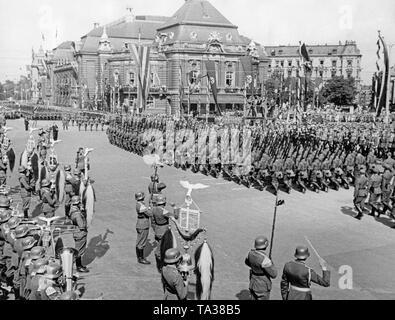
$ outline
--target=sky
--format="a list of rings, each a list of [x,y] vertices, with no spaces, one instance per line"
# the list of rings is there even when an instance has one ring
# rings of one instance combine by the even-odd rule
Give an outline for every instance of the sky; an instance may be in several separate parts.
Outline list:
[[[355,40],[362,53],[362,79],[366,84],[370,84],[372,75],[375,70],[377,43],[377,30],[380,30],[388,45],[395,44],[395,0],[389,0],[243,0],[209,0],[226,18],[239,27],[240,34],[244,35],[263,45],[296,45],[301,41],[307,44],[336,44],[340,41]],[[0,83],[7,79],[18,80],[21,75],[26,75],[26,67],[31,61],[32,48],[37,51],[42,43],[42,33],[46,40],[43,47],[54,47],[64,41],[77,41],[92,29],[95,22],[105,24],[121,18],[127,13],[126,8],[131,7],[135,15],[154,15],[171,16],[181,7],[185,0],[12,0],[0,0]],[[395,65],[395,45],[391,55],[391,65]]]

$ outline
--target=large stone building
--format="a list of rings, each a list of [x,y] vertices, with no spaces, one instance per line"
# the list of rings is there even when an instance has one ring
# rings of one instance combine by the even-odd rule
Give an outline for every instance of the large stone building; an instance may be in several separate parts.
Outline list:
[[[134,16],[130,11],[124,18],[104,26],[95,25],[93,29],[76,42],[65,42],[46,55],[46,59],[41,58],[42,52],[36,57],[34,65],[38,65],[45,60],[46,68],[35,67],[41,72],[41,80],[44,80],[43,72],[47,71],[46,84],[46,94],[38,93],[51,104],[112,111],[124,107],[129,110],[136,109],[139,83],[138,78],[138,70],[131,52],[131,45],[150,46],[150,70],[149,77],[150,87],[144,111],[150,113],[162,113],[175,114],[189,111],[199,113],[213,112],[215,108],[213,96],[208,82],[206,66],[206,61],[214,61],[218,90],[218,105],[221,110],[242,110],[246,99],[253,93],[257,95],[264,94],[263,89],[265,81],[273,72],[282,72],[285,78],[297,76],[300,71],[299,46],[263,46],[240,34],[237,28],[206,0],[186,0],[179,10],[172,17],[152,16]],[[355,42],[349,41],[343,44],[334,45],[306,46],[313,62],[313,78],[321,78],[325,81],[335,75],[342,75],[355,78],[360,86],[360,66],[361,54]],[[242,61],[247,56],[251,56],[254,93],[245,85],[247,80]]]
[[[336,45],[306,45],[313,68],[312,75],[312,79],[321,78],[324,82],[335,76],[353,77],[359,87],[361,84],[361,60],[362,56],[358,47],[355,41],[347,41]],[[297,76],[300,69],[300,61],[299,46],[265,46],[266,51],[270,58],[269,71],[271,73],[280,70],[284,73],[284,78]],[[303,77],[303,67],[299,74]]]

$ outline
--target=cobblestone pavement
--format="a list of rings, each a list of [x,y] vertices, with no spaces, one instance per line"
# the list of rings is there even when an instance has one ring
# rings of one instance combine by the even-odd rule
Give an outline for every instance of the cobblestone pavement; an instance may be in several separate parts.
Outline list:
[[[304,195],[294,190],[290,195],[281,193],[279,198],[285,200],[285,205],[278,208],[277,225],[274,242],[273,259],[279,270],[279,277],[273,281],[272,299],[280,299],[280,284],[282,268],[285,262],[292,259],[295,247],[300,244],[305,244],[306,235],[332,269],[331,288],[313,287],[314,299],[395,299],[395,278],[393,274],[393,264],[395,260],[395,232],[389,219],[385,218],[377,219],[366,215],[360,222],[352,217],[352,190],[317,194],[309,191]],[[139,265],[136,260],[135,249],[136,232],[135,228],[136,218],[134,194],[138,191],[147,191],[151,169],[138,157],[109,144],[105,132],[79,132],[76,126],[65,132],[60,127],[59,138],[63,141],[55,147],[61,164],[74,164],[77,148],[81,146],[95,149],[90,157],[91,171],[97,198],[96,213],[88,235],[88,249],[84,261],[91,270],[81,281],[86,284],[84,298],[94,298],[103,293],[103,299],[162,299],[162,290],[160,277],[155,268],[153,252],[155,246],[151,230],[150,244],[146,251],[152,264],[148,266]],[[208,189],[194,191],[193,198],[202,210],[201,225],[207,228],[206,238],[213,249],[215,258],[215,278],[212,295],[214,299],[236,300],[248,298],[248,269],[244,264],[244,260],[256,236],[260,234],[270,235],[275,197],[270,193],[242,187],[230,182],[172,168],[167,166],[159,171],[160,178],[168,186],[165,192],[169,201],[182,204],[186,191],[179,184],[180,179],[194,183],[200,182],[209,185]],[[23,128],[23,120],[8,121],[7,125],[14,128],[9,134],[14,144],[18,160],[29,135]],[[351,265],[353,273],[353,290],[343,290],[339,288],[339,268],[344,265]],[[307,263],[316,270],[320,271],[318,262],[313,253]],[[17,185],[17,175],[14,171],[11,181],[12,186]],[[192,298],[194,289],[192,276],[190,289]],[[39,122],[39,126],[49,124],[49,122]],[[63,215],[63,209],[59,209],[57,214]]]

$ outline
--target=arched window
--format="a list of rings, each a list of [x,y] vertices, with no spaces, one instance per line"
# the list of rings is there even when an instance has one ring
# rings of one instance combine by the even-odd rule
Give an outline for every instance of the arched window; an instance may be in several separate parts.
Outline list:
[[[226,87],[233,87],[234,85],[234,72],[232,71],[227,71],[225,77],[225,81]]]
[[[135,86],[135,76],[134,72],[129,72],[129,85],[131,86]]]

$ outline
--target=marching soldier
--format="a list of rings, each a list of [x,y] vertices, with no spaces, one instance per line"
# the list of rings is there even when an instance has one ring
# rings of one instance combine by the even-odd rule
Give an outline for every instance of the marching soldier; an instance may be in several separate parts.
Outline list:
[[[368,195],[368,191],[369,181],[366,175],[366,170],[365,166],[361,166],[358,171],[359,171],[360,175],[356,178],[354,192],[354,205],[358,213],[356,217],[355,218],[360,220],[363,216],[364,203]]]
[[[382,193],[381,188],[382,180],[382,176],[379,175],[379,170],[377,166],[372,167],[372,169],[373,174],[370,178],[369,183],[370,187],[369,192],[370,194],[369,199],[369,203],[371,207],[371,215],[375,217],[375,213],[381,211],[378,207],[378,202],[380,197]]]
[[[390,204],[391,198],[391,196],[393,192],[393,186],[391,182],[392,182],[394,175],[393,171],[388,164],[384,164],[383,166],[385,170],[382,177],[382,183],[381,187],[382,193],[382,201],[383,207],[382,211],[377,212],[379,217],[381,213],[382,214],[385,214],[388,209],[391,213],[392,212],[392,208]]]
[[[82,273],[86,273],[90,271],[86,267],[82,265],[82,257],[86,251],[87,237],[88,232],[87,229],[87,223],[85,215],[81,212],[80,207],[80,196],[73,196],[72,201],[71,199],[70,217],[73,223],[79,230],[78,232],[74,232],[73,236],[75,243],[75,248],[77,251],[76,263],[77,271]]]
[[[57,263],[51,263],[46,266],[46,271],[44,277],[40,278],[38,291],[40,296],[39,300],[57,300],[61,296],[62,292],[60,281],[63,274],[61,265]]]
[[[250,283],[249,288],[251,295],[252,300],[269,300],[272,287],[272,283],[271,279],[275,279],[277,276],[277,270],[270,258],[266,255],[265,251],[269,244],[268,240],[265,236],[260,236],[255,239],[255,249],[252,249],[245,260],[245,264],[250,268]]]
[[[101,117],[100,124],[101,122],[101,127],[102,131],[104,131],[105,121],[104,116],[102,119]]]
[[[0,153],[0,186],[6,185],[7,173],[8,164],[6,155],[4,156],[3,157]]]
[[[76,121],[78,126],[78,130],[81,131],[82,121],[80,117],[78,117],[78,119]]]
[[[138,216],[136,225],[137,237],[136,248],[136,252],[137,258],[139,263],[147,265],[151,263],[144,258],[144,249],[147,243],[149,232],[149,225],[150,227],[149,218],[153,216],[149,209],[144,204],[145,195],[143,192],[135,193],[135,198],[137,202],[136,207],[137,214]]]
[[[98,132],[98,128],[99,122],[98,118],[95,118],[94,123],[96,132],[97,130]]]
[[[88,125],[88,120],[85,118],[83,118],[83,122],[85,131],[86,133]]]
[[[282,280],[280,285],[281,289],[281,293],[283,300],[312,300],[311,283],[315,283],[321,286],[328,287],[330,286],[330,272],[327,268],[326,262],[320,258],[320,263],[323,273],[322,277],[306,265],[306,261],[310,254],[308,248],[300,246],[296,248],[295,255],[296,260],[286,263],[283,270]]]
[[[175,249],[168,249],[165,254],[164,266],[161,272],[162,276],[162,280],[164,291],[164,300],[187,300],[188,288],[188,280],[184,281],[182,276],[177,267],[181,259],[181,254],[178,249],[174,248]]]

